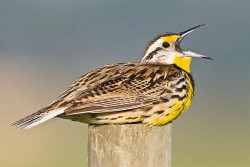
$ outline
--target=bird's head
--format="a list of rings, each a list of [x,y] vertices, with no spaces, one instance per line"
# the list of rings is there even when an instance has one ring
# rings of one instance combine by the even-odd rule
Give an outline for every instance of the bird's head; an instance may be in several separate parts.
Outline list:
[[[198,58],[212,59],[209,57],[189,51],[182,50],[180,46],[181,41],[185,38],[184,37],[196,29],[204,25],[199,25],[197,26],[187,30],[180,33],[165,33],[157,37],[149,43],[148,47],[146,49],[145,53],[143,57],[142,62],[148,63],[167,64],[175,64],[179,67],[188,72],[190,72],[190,64],[193,57]]]

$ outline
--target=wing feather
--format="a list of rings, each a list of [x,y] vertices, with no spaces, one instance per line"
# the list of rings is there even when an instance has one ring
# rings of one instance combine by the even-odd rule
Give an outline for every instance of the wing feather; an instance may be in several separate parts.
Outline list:
[[[140,98],[133,96],[129,96],[131,97],[112,97],[104,99],[92,101],[85,104],[82,103],[81,105],[77,104],[71,106],[65,111],[66,115],[71,115],[89,113],[94,113],[113,112],[129,110],[137,108],[140,108],[149,105],[158,100],[158,98],[146,98],[144,97]]]
[[[179,69],[172,65],[160,65],[136,63],[128,63],[122,64],[108,65],[93,71],[81,77],[68,87],[68,88],[49,108],[55,109],[60,107],[69,106],[65,109],[64,114],[69,115],[92,113],[115,112],[129,110],[144,107],[158,101],[163,93],[166,89],[165,85],[180,73]]]

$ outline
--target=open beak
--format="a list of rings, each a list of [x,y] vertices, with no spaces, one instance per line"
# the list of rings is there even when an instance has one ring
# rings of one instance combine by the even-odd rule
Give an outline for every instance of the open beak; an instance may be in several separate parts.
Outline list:
[[[211,59],[211,60],[213,59],[204,55],[199,54],[191,51],[185,51],[180,49],[180,43],[184,38],[184,37],[198,28],[204,26],[204,24],[200,25],[199,25],[189,29],[180,33],[179,32],[180,37],[177,42],[177,46],[179,47],[179,50],[181,50],[183,54],[183,57],[191,57],[198,58]]]

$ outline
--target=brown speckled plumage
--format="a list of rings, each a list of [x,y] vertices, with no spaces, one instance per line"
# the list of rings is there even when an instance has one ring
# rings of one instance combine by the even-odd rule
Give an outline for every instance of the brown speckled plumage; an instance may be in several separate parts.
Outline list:
[[[185,76],[185,72],[174,65],[163,65],[139,63],[121,63],[119,64],[107,65],[90,72],[82,76],[69,86],[67,90],[62,93],[57,100],[45,108],[32,115],[32,117],[39,115],[43,115],[45,113],[58,108],[66,107],[67,109],[59,117],[87,123],[108,123],[113,121],[113,123],[120,123],[121,120],[135,122],[142,121],[144,114],[147,118],[146,114],[134,112],[131,117],[130,110],[145,108],[145,111],[149,109],[151,105],[160,103],[162,101],[170,101],[175,92],[173,90],[176,86],[176,81],[178,81]],[[179,91],[187,86],[176,88]],[[157,112],[157,114],[162,114],[161,110]],[[19,121],[23,122],[24,120]]]
[[[187,34],[200,26],[198,26],[179,34],[171,33],[166,33],[157,37],[148,45],[141,63],[123,63],[107,65],[96,69],[80,77],[74,82],[59,96],[57,100],[33,114],[18,121],[13,124],[16,128],[27,129],[37,125],[54,117],[58,117],[86,123],[97,124],[112,124],[135,123],[141,123],[149,125],[163,125],[178,117],[191,103],[194,89],[194,82],[190,73],[191,56],[207,58],[206,56],[196,54],[189,51],[186,52],[181,50],[179,44],[183,37]],[[189,57],[184,54],[190,54]]]

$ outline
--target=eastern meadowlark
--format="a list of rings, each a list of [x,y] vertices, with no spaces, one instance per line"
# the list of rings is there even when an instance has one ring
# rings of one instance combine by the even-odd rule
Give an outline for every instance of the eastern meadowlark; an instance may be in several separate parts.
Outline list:
[[[190,65],[192,57],[196,57],[210,59],[209,57],[189,51],[185,51],[180,48],[180,43],[186,35],[203,25],[199,25],[180,33],[165,33],[157,37],[150,42],[140,63],[123,63],[107,65],[96,69],[80,77],[74,82],[60,95],[56,101],[36,112],[12,124],[17,128],[24,129],[28,129],[52,118],[57,117],[93,124],[114,124],[137,123],[141,123],[152,126],[156,126],[163,125],[177,118],[191,103],[194,91],[194,82],[190,73]]]

